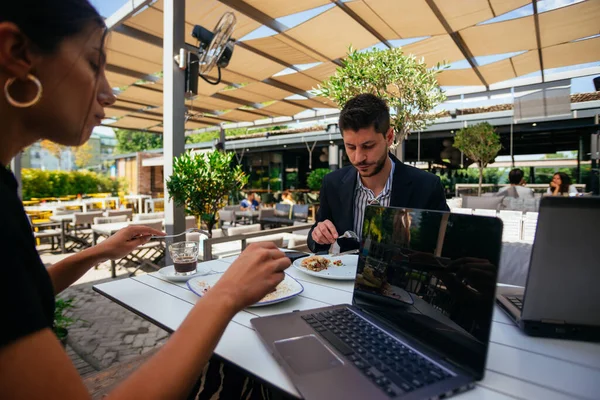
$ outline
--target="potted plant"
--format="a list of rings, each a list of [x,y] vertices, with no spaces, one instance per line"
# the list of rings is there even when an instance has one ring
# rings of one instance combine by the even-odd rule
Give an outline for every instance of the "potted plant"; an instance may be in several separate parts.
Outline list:
[[[64,299],[58,298],[55,303],[54,320],[54,324],[53,328],[54,332],[64,347],[66,344],[68,336],[68,327],[72,325],[76,321],[71,318],[64,315],[67,309],[73,308],[73,298],[68,299]]]
[[[370,93],[378,96],[386,101],[391,110],[391,123],[395,132],[394,147],[401,143],[410,132],[422,130],[436,119],[439,113],[433,112],[434,107],[446,100],[446,96],[438,85],[437,76],[446,66],[440,63],[430,68],[422,58],[418,59],[413,55],[404,54],[402,48],[394,48],[386,50],[373,49],[369,51],[361,52],[350,48],[346,59],[342,60],[342,66],[337,69],[336,73],[318,87],[315,92],[336,102],[340,108],[344,106],[346,102],[357,95],[364,93]]]
[[[465,156],[477,164],[479,169],[479,177],[478,196],[481,196],[483,175],[483,171],[489,163],[493,162],[498,153],[502,147],[499,136],[491,125],[485,122],[477,124],[460,129],[456,134],[454,141],[454,146],[465,154]]]
[[[224,153],[216,150],[210,153],[196,154],[187,152],[174,159],[173,168],[173,173],[166,182],[169,195],[177,205],[185,208],[187,214],[195,216],[198,223],[198,228],[201,228],[201,223],[205,221],[210,238],[217,219],[217,212],[227,204],[227,197],[233,191],[240,191],[247,182],[248,178],[239,165],[232,167],[233,153]]]

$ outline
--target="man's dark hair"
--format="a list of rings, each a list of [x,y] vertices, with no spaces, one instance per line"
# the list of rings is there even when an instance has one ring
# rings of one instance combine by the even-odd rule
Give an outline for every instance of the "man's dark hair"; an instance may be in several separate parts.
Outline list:
[[[105,26],[103,19],[94,7],[86,0],[2,0],[0,4],[0,22],[8,21],[16,24],[19,28],[37,47],[42,53],[53,53],[58,47],[62,40],[77,35],[90,23],[94,23],[101,27]]]
[[[339,119],[339,128],[342,133],[347,130],[357,131],[361,129],[372,127],[379,133],[385,135],[390,127],[390,116],[389,109],[385,101],[374,95],[366,93],[358,95],[348,101],[342,109]]]
[[[524,176],[524,172],[520,169],[516,168],[518,169],[512,169],[509,173],[509,182],[510,184],[519,185],[521,182]]]

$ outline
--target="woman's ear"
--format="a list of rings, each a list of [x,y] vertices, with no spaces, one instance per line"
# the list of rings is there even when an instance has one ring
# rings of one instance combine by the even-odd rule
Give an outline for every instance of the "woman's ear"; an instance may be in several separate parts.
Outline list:
[[[22,80],[26,80],[28,75],[34,67],[37,57],[32,50],[32,45],[29,40],[14,23],[6,22],[0,22],[0,71],[5,73],[12,77]]]

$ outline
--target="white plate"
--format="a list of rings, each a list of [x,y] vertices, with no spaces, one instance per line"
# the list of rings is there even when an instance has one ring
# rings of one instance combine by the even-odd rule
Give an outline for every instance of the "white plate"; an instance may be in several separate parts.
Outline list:
[[[285,273],[285,278],[277,287],[276,291],[269,294],[262,300],[249,307],[257,307],[264,306],[281,302],[288,300],[302,293],[305,288],[298,281]],[[214,286],[223,274],[214,274],[206,276],[196,277],[188,281],[187,285],[190,290],[201,298],[205,289]]]
[[[160,275],[170,281],[183,282],[187,281],[192,278],[205,275],[212,272],[210,270],[204,269],[197,267],[197,273],[190,275],[184,275],[184,276],[176,274],[173,265],[171,265],[160,269],[158,272]]]
[[[342,266],[335,266],[331,262],[327,269],[318,272],[309,270],[301,264],[305,258],[296,259],[293,263],[293,267],[300,271],[309,275],[315,276],[326,279],[337,280],[355,280],[358,261],[358,255],[351,255],[333,256],[324,255],[321,256],[331,261],[341,260],[343,264]]]

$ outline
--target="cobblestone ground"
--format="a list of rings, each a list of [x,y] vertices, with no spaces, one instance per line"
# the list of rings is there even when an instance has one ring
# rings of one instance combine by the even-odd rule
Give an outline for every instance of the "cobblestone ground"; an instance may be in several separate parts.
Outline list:
[[[60,298],[74,298],[73,304],[74,308],[67,311],[65,315],[77,321],[69,327],[69,335],[67,341],[67,352],[82,377],[94,372],[107,368],[117,363],[130,360],[145,352],[162,345],[169,336],[167,332],[145,320],[116,303],[93,291],[92,286],[100,283],[114,281],[110,277],[109,263],[105,263],[97,269],[92,269],[77,282],[59,295]],[[41,254],[42,261],[48,266],[69,255]],[[119,275],[116,279],[121,279],[127,277],[127,271],[123,269],[117,271]]]
[[[61,294],[61,298],[74,298],[74,308],[65,314],[77,321],[70,328],[67,342],[76,355],[96,370],[101,370],[107,368],[116,363],[129,360],[156,347],[161,346],[168,337],[168,333],[160,328],[146,321],[119,305],[93,291],[92,284],[88,283],[70,287]]]

